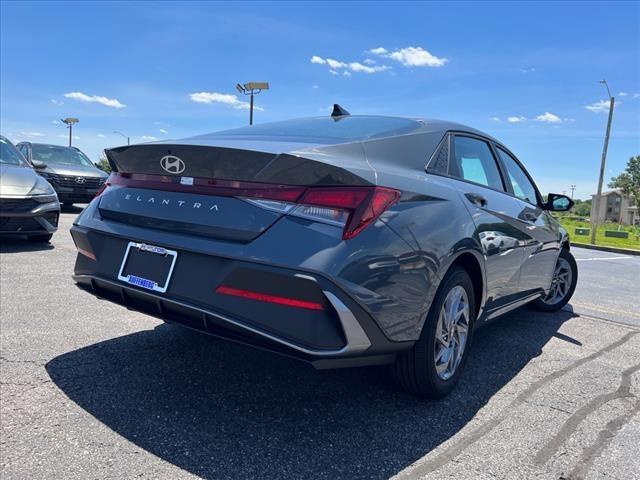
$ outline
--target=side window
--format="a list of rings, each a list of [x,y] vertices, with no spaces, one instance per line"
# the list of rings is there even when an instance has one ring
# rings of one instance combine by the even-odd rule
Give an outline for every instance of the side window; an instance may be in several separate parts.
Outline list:
[[[487,142],[474,138],[463,136],[454,136],[454,157],[450,163],[450,175],[499,190],[504,190],[501,178],[496,161]]]
[[[524,171],[512,156],[499,147],[497,149],[501,160],[503,163],[507,172],[508,178],[516,197],[529,203],[536,205],[537,201],[536,189]]]
[[[430,161],[426,171],[443,174],[448,174],[449,168],[449,151],[450,135],[447,134],[443,139],[439,145],[439,147]]]

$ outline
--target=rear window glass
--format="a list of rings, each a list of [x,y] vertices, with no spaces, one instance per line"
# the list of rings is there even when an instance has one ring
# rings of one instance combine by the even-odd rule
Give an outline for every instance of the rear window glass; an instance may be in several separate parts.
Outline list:
[[[75,148],[52,145],[32,144],[32,158],[43,162],[47,164],[77,165],[82,166],[93,166],[92,162],[81,152]]]
[[[251,137],[272,137],[276,140],[288,139],[293,140],[312,139],[320,142],[324,140],[331,142],[339,141],[343,142],[354,141],[391,136],[409,133],[418,129],[423,125],[419,122],[409,119],[390,117],[347,116],[337,119],[326,117],[320,117],[269,123],[250,126],[218,132],[211,136],[218,137],[240,136]]]

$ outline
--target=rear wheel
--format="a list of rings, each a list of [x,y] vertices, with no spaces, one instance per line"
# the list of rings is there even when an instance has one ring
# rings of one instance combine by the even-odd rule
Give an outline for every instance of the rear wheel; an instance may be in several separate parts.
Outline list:
[[[532,304],[534,308],[544,311],[555,311],[559,310],[566,305],[571,298],[575,290],[578,276],[577,264],[574,258],[570,252],[563,248],[558,257],[555,268],[551,286],[548,294],[535,300]]]
[[[395,378],[403,389],[412,394],[427,398],[439,398],[449,394],[458,381],[467,358],[475,315],[475,302],[473,286],[470,277],[464,269],[454,266],[447,272],[432,304],[419,339],[411,350],[400,355],[393,367]]]
[[[28,237],[29,241],[46,243],[50,241],[53,235],[54,234],[45,234],[41,235],[29,235]]]

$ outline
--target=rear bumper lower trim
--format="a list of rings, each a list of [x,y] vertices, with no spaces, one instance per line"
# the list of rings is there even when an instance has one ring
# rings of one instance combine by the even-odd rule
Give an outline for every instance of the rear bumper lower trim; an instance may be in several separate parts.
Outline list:
[[[371,341],[355,316],[343,302],[330,292],[323,290],[324,295],[336,311],[346,338],[346,346],[336,350],[328,350],[310,349],[241,322],[220,313],[149,292],[131,288],[120,283],[91,275],[72,275],[73,280],[79,283],[88,284],[95,290],[94,282],[99,282],[119,289],[122,299],[126,298],[126,291],[136,292],[134,294],[145,296],[156,302],[162,311],[162,303],[171,304],[197,312],[203,315],[208,315],[270,341],[299,352],[317,358],[347,357],[365,352],[371,345]]]

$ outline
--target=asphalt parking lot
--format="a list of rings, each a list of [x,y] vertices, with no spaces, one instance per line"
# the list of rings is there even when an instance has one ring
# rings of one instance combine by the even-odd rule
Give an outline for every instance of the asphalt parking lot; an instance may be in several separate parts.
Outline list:
[[[452,396],[440,401],[421,401],[397,391],[382,368],[318,371],[304,364],[197,334],[96,299],[76,288],[70,277],[76,252],[67,230],[79,209],[65,212],[51,246],[4,240],[0,248],[0,362],[1,475],[3,479],[142,478],[274,479],[303,478],[459,478],[640,479],[640,282],[640,257],[574,248],[581,275],[573,302],[558,314],[544,314],[522,309],[478,331],[464,379]]]

